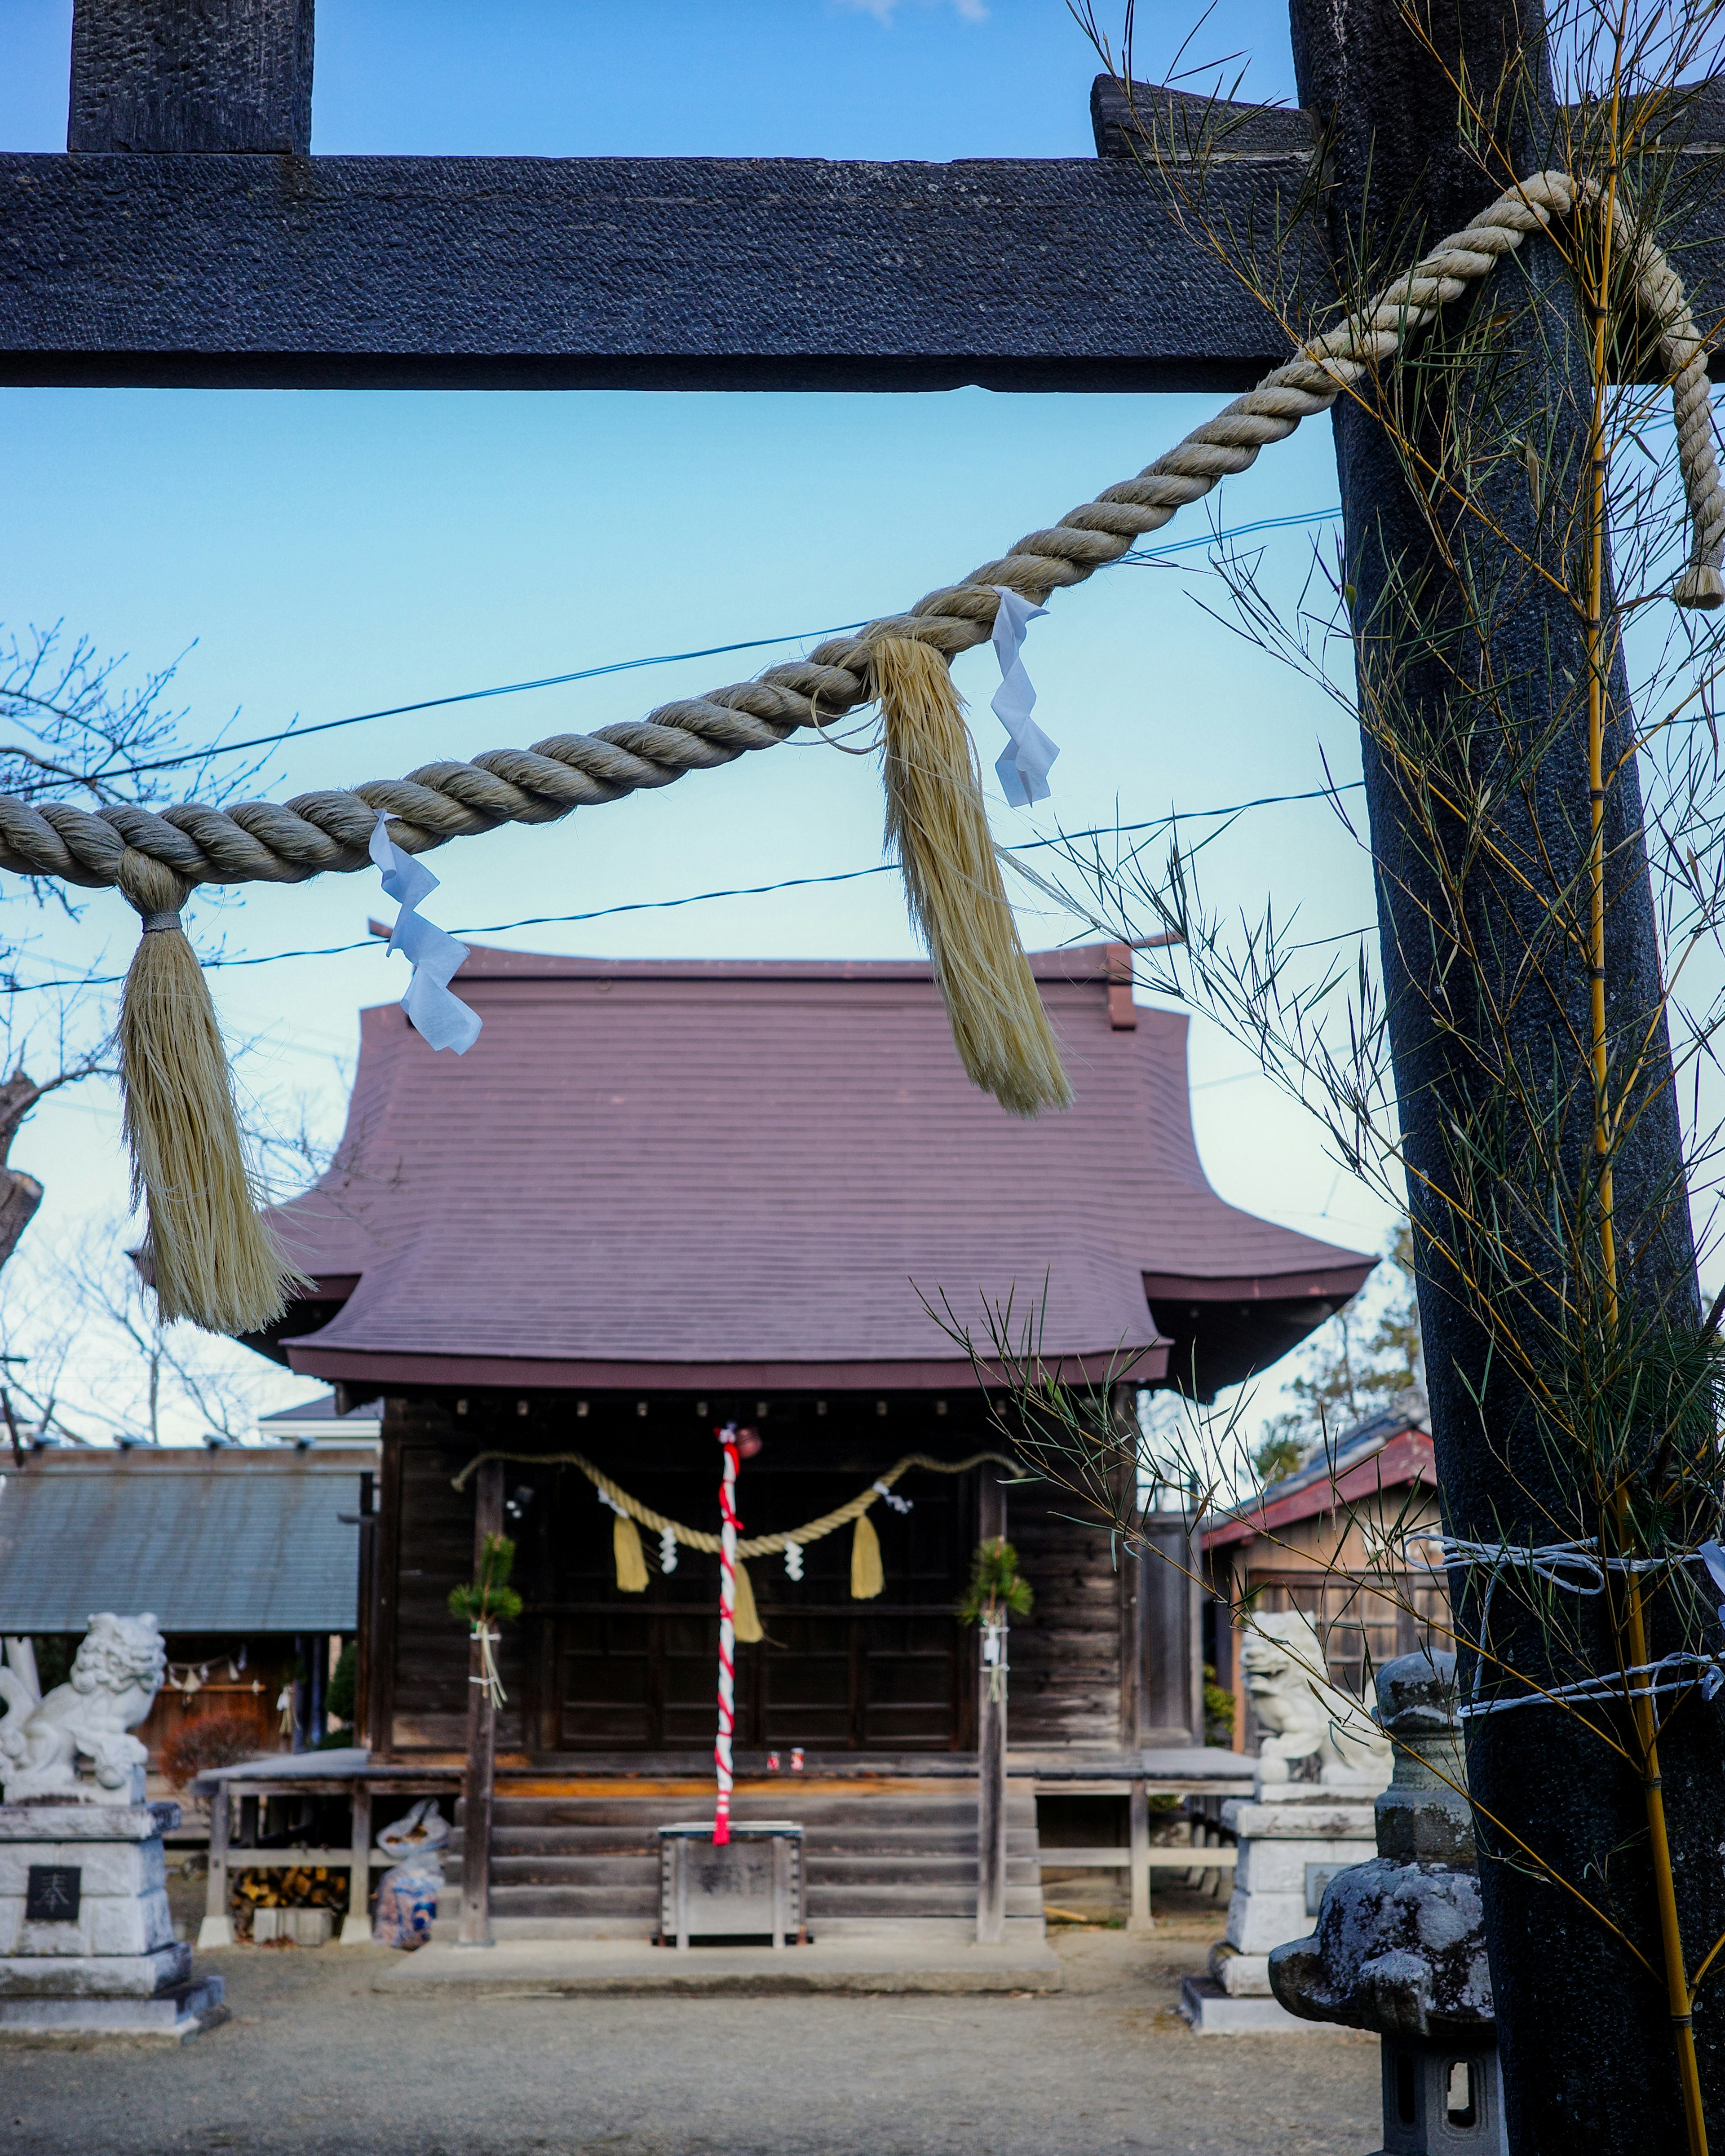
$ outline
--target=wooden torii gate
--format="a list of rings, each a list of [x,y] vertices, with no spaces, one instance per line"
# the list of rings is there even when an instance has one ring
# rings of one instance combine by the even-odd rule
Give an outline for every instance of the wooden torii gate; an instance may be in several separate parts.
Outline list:
[[[935,164],[792,160],[311,157],[311,0],[76,0],[67,155],[0,155],[0,381],[10,385],[445,388],[1241,390],[1288,355],[1267,314],[1188,231],[1131,153],[1129,111],[1116,85],[1096,88],[1096,159]],[[1406,24],[1403,0],[1291,0],[1300,112],[1236,108],[1207,189],[1214,214],[1269,251],[1285,204],[1307,184],[1321,123],[1330,162],[1329,223],[1304,223],[1291,283],[1298,318],[1318,316],[1362,228],[1401,228],[1403,254],[1464,223],[1497,191],[1462,150],[1454,92]],[[1513,2148],[1662,2156],[1682,2141],[1665,1995],[1639,1979],[1594,1921],[1527,1865],[1486,1864],[1483,1884]],[[1476,1795],[1538,1844],[1602,1853],[1640,1889],[1638,1792],[1546,1720],[1507,1715],[1476,1726],[1470,1768]],[[1469,1383],[1484,1371],[1484,1334],[1453,1299],[1421,1286],[1440,1470],[1452,1532],[1538,1535],[1539,1492],[1503,1464],[1526,1402],[1498,1375],[1481,1414]],[[1401,798],[1368,742],[1366,762],[1402,1122],[1410,1160],[1441,1180],[1445,1122],[1480,1081],[1432,1039],[1408,907],[1424,874]],[[1351,577],[1359,607],[1369,611],[1394,555],[1418,565],[1430,543],[1395,457],[1370,413],[1343,400],[1335,418]],[[1666,1795],[1697,1940],[1725,1931],[1725,1754],[1717,1719],[1690,1715],[1666,1744]],[[1610,928],[1614,1009],[1657,1010],[1657,946],[1634,787],[1616,789],[1608,834],[1621,886]],[[1494,85],[1516,43],[1543,29],[1537,0],[1430,0],[1430,35],[1473,84]],[[1579,650],[1574,618],[1553,598],[1496,631],[1489,657],[1511,674]],[[1617,1170],[1621,1206],[1681,1175],[1675,1108],[1656,1101]],[[1725,284],[1725,232],[1715,206],[1686,231],[1682,270],[1701,318]],[[1694,1259],[1683,1229],[1627,1291],[1694,1301]],[[1725,2048],[1702,2014],[1696,2027],[1707,2111],[1725,2125]],[[1529,1035],[1584,1022],[1584,980],[1527,1009]],[[1531,243],[1523,258],[1573,313],[1550,248]],[[1555,377],[1532,422],[1570,428]],[[1412,702],[1443,690],[1404,665],[1398,685]],[[1576,784],[1560,757],[1543,785]],[[1717,84],[1701,109],[1725,111]]]

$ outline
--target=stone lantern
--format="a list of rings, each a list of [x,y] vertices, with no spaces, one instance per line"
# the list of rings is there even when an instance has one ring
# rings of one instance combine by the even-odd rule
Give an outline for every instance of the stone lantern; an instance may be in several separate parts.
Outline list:
[[[1466,2151],[1497,2156],[1506,2148],[1492,1994],[1483,1939],[1476,1853],[1456,1700],[1454,1654],[1424,1650],[1389,1662],[1377,1672],[1377,1718],[1394,1743],[1393,1782],[1374,1802],[1377,1858],[1337,1873],[1325,1890],[1314,1935],[1277,1948],[1269,1958],[1274,1994],[1291,2015],[1378,2032],[1382,2041],[1384,2156],[1448,2156]]]

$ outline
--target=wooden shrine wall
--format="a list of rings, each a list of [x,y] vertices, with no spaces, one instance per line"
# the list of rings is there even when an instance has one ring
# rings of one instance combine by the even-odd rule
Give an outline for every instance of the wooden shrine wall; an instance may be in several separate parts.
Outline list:
[[[572,1400],[472,1395],[463,1414],[454,1403],[388,1402],[384,1421],[378,1557],[367,1661],[370,1742],[381,1752],[459,1753],[465,1747],[469,1667],[465,1629],[448,1614],[449,1589],[472,1575],[474,1495],[451,1479],[480,1450],[582,1451],[649,1506],[696,1526],[715,1520],[718,1455],[710,1428],[723,1414],[760,1421],[767,1445],[743,1470],[738,1502],[746,1532],[776,1532],[843,1503],[906,1451],[956,1460],[995,1445],[978,1402],[955,1396],[943,1415],[927,1399],[833,1399],[822,1415],[813,1401],[704,1402],[661,1395],[646,1402],[593,1400],[583,1417]],[[781,1557],[756,1560],[750,1573],[768,1641],[739,1651],[737,1748],[895,1754],[974,1749],[976,1638],[952,1614],[977,1539],[979,1471],[949,1479],[912,1470],[900,1486],[913,1510],[872,1507],[887,1584],[880,1598],[860,1603],[849,1598],[850,1527],[805,1548],[801,1583],[789,1581]],[[717,1561],[685,1549],[673,1575],[661,1575],[656,1537],[642,1532],[649,1589],[625,1596],[614,1585],[612,1516],[578,1470],[536,1462],[505,1466],[523,1620],[506,1628],[499,1660],[509,1702],[498,1719],[498,1753],[537,1759],[707,1751],[712,1739]],[[1007,1491],[1008,1529],[1036,1596],[1035,1614],[1012,1633],[1012,1744],[1029,1750],[1182,1739],[1144,1726],[1160,1663],[1185,1656],[1188,1642],[1147,1635],[1137,1560],[1114,1566],[1108,1530],[1063,1517],[1078,1509],[1065,1492],[1023,1484]]]
[[[1122,1738],[1122,1690],[1128,1671],[1122,1613],[1122,1578],[1112,1563],[1109,1530],[1065,1517],[1079,1508],[1067,1494],[1034,1485],[1007,1491],[1007,1532],[1035,1599],[1031,1618],[1014,1623],[1010,1636],[1009,1746],[1014,1749],[1055,1748],[1070,1745],[1118,1746]]]

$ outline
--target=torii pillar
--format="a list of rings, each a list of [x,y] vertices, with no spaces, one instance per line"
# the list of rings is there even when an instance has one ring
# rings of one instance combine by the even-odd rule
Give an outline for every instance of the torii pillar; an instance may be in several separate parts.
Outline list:
[[[1686,2143],[1666,1994],[1585,1907],[1513,1845],[1512,1833],[1609,1910],[1658,1972],[1661,1960],[1639,1779],[1561,1711],[1537,1707],[1471,1722],[1467,1763],[1479,1819],[1482,1895],[1513,2156],[1674,2156]],[[1454,949],[1429,932],[1427,908],[1445,911],[1420,804],[1387,756],[1383,726],[1365,727],[1365,766],[1390,1036],[1414,1219],[1441,1243],[1455,1235],[1453,1126],[1490,1123],[1492,1057],[1474,1054],[1483,1000],[1501,996],[1515,1009],[1511,1052],[1523,1067],[1563,1065],[1575,1074],[1561,1152],[1576,1192],[1587,1184],[1591,1096],[1575,1045],[1589,1039],[1589,979],[1584,952],[1511,987],[1530,949],[1555,953],[1548,900],[1583,873],[1588,841],[1585,726],[1547,743],[1530,788],[1502,790],[1495,832],[1517,866],[1544,854],[1544,886],[1530,890],[1483,859],[1469,873],[1464,902],[1481,945],[1502,955],[1495,978],[1454,967]],[[1562,160],[1553,153],[1542,13],[1533,0],[1435,0],[1426,18],[1450,76],[1409,30],[1402,0],[1292,0],[1295,55],[1301,105],[1333,128],[1331,231],[1336,261],[1358,259],[1362,232],[1393,244],[1398,269],[1497,197],[1506,176],[1482,171],[1460,141],[1455,80],[1466,80],[1487,109],[1518,48],[1543,95],[1514,131],[1517,172]],[[1616,1168],[1616,1216],[1626,1230],[1625,1315],[1662,1311],[1680,1325],[1699,1318],[1679,1127],[1660,1010],[1661,970],[1634,759],[1608,793],[1608,1022],[1615,1050],[1651,1032],[1654,1060],[1638,1126]],[[1550,1542],[1573,1512],[1561,1471],[1535,1440],[1529,1395],[1442,1267],[1421,1261],[1420,1294],[1445,1525],[1460,1537]],[[1455,599],[1394,448],[1373,413],[1342,398],[1334,418],[1358,659],[1409,726],[1437,719],[1455,686],[1435,664],[1373,634],[1393,563],[1432,581],[1434,610],[1457,633]],[[1555,685],[1566,668],[1585,680],[1582,630],[1563,590],[1516,571],[1507,547],[1486,547],[1461,532],[1487,577],[1504,576],[1475,649],[1511,691],[1508,737],[1473,745],[1499,772],[1563,710]],[[1725,1928],[1725,1722],[1698,1701],[1676,1713],[1660,1745],[1689,1971]],[[1553,246],[1528,244],[1519,290],[1488,280],[1473,305],[1520,307],[1543,322],[1543,357],[1518,378],[1527,426],[1554,468],[1582,449],[1588,395],[1581,306]],[[1694,2023],[1707,2123],[1725,2148],[1725,2002],[1702,1992]],[[1522,468],[1488,478],[1484,490],[1513,545],[1550,550]],[[1507,1661],[1547,1667],[1517,1596],[1494,1602],[1491,1643]],[[1608,772],[1622,752],[1630,713],[1620,672],[1605,752]],[[1455,1572],[1455,1606],[1478,1624],[1482,1576]],[[1549,1293],[1558,1286],[1552,1252],[1529,1235],[1522,1251]],[[1597,1666],[1613,1666],[1605,1626],[1584,1626]],[[1459,861],[1462,834],[1438,822],[1437,843]]]

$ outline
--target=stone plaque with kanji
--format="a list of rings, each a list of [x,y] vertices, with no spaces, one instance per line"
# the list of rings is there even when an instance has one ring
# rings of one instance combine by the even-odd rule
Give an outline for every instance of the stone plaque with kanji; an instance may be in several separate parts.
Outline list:
[[[30,1922],[73,1922],[79,1917],[81,1897],[81,1867],[54,1865],[33,1865],[28,1866],[25,1917]]]

